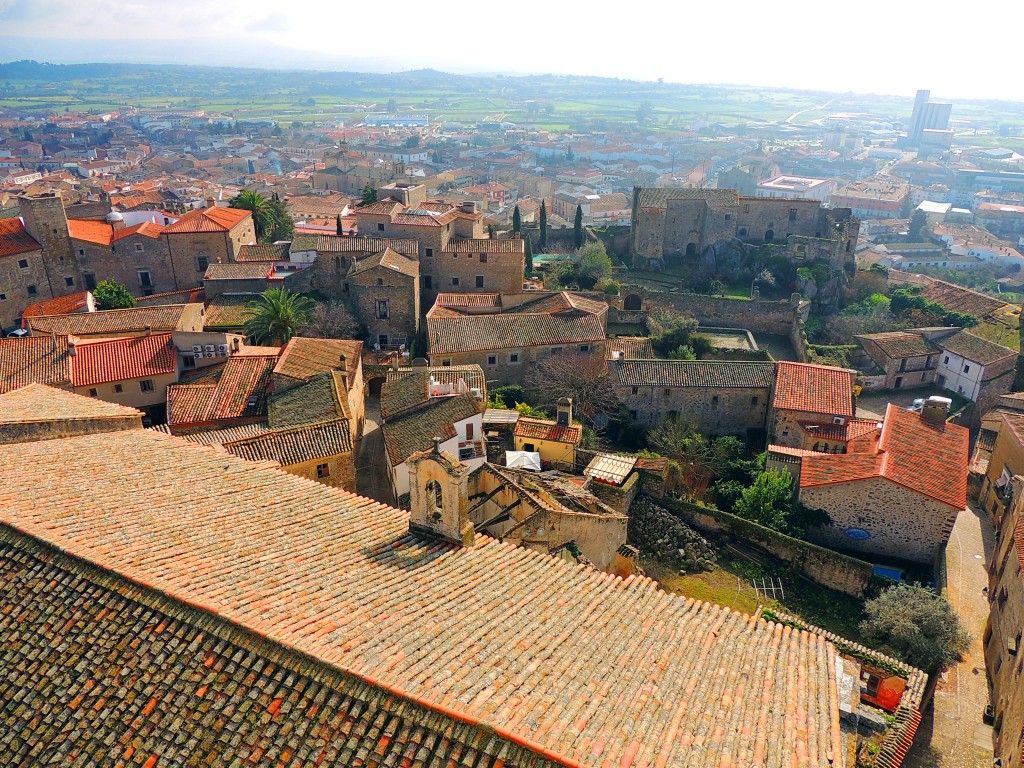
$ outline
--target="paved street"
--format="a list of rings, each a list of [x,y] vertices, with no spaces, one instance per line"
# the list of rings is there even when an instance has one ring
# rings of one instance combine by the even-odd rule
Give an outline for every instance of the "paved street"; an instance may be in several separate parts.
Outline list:
[[[947,546],[946,557],[948,598],[972,637],[972,645],[959,664],[945,672],[938,683],[932,708],[926,713],[905,764],[909,768],[990,768],[993,759],[992,728],[981,723],[983,711],[989,700],[983,653],[983,636],[988,610],[988,602],[983,590],[987,585],[987,564],[994,547],[994,535],[992,527],[983,513],[971,508],[960,513]]]
[[[388,476],[388,472],[384,452],[383,433],[379,427],[380,419],[379,397],[367,397],[365,401],[365,415],[364,434],[359,446],[356,481],[357,491],[360,495],[394,506],[396,503]]]

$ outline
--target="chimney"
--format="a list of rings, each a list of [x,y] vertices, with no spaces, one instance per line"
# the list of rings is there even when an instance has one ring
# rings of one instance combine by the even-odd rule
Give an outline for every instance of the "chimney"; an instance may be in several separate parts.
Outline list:
[[[949,397],[932,396],[927,399],[922,408],[921,413],[921,420],[933,424],[944,424],[948,416],[952,401]]]
[[[232,352],[238,352],[240,348],[240,341],[238,337],[235,337],[232,341]]]
[[[74,357],[77,353],[76,345],[78,340],[72,336],[67,337],[68,352],[69,356]]]
[[[206,206],[209,208],[216,207],[216,200],[211,197],[206,199]]]
[[[475,201],[465,201],[461,203],[461,208],[462,212],[470,214],[475,214],[477,211],[477,205]]]
[[[556,405],[556,421],[557,425],[567,427],[572,425],[572,398],[564,397],[559,399]]]
[[[343,373],[347,373],[347,360],[345,354],[339,354],[339,361],[338,370]]]
[[[395,373],[399,372],[400,366],[400,355],[398,352],[394,352],[392,360],[393,360],[393,369]]]
[[[145,334],[146,336],[151,335],[152,331],[152,327],[150,324],[146,324],[145,327]]]

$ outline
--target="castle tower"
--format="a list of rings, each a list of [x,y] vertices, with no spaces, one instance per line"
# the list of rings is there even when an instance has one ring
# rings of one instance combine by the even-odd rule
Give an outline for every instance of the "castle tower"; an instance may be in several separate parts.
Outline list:
[[[71,241],[65,209],[59,193],[45,193],[37,195],[24,195],[18,198],[22,218],[28,231],[42,246],[42,257],[50,294],[55,297],[79,292],[84,289],[81,272]]]
[[[433,449],[417,453],[408,459],[410,496],[410,531],[444,539],[466,547],[474,547],[475,529],[468,515],[468,479],[471,469],[440,449],[440,438],[435,438]]]

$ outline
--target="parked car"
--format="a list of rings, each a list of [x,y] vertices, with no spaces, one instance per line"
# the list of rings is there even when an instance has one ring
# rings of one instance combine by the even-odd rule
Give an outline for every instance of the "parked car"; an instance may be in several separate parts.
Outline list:
[[[913,400],[912,405],[908,409],[909,411],[916,412],[921,412],[925,403],[925,398],[918,398]]]
[[[18,328],[11,331],[7,334],[7,338],[19,338],[24,337],[29,335],[29,330],[22,328]]]

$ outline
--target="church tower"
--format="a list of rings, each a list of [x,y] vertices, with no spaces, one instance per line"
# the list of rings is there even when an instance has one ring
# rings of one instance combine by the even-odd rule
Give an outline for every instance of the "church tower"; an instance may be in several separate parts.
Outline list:
[[[64,205],[59,193],[45,193],[37,195],[24,195],[18,198],[19,207],[26,229],[41,246],[45,272],[51,295],[56,297],[84,291],[84,287],[78,262],[71,241]]]

